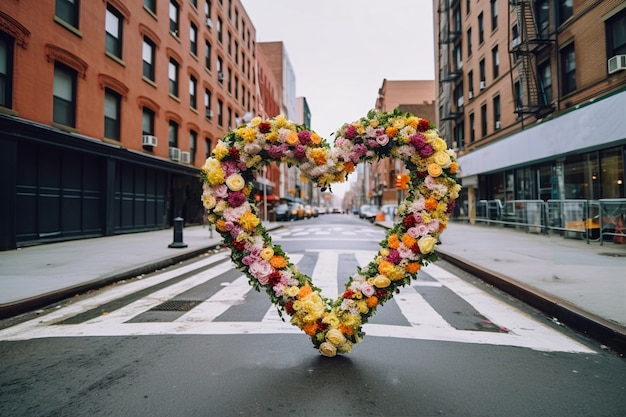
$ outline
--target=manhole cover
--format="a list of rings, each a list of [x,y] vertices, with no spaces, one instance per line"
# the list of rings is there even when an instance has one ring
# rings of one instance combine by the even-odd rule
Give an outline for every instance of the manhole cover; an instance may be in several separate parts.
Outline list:
[[[171,300],[156,306],[150,309],[150,311],[189,311],[196,306],[201,303],[201,301],[189,300]]]
[[[613,257],[626,257],[626,253],[599,253],[599,255]]]

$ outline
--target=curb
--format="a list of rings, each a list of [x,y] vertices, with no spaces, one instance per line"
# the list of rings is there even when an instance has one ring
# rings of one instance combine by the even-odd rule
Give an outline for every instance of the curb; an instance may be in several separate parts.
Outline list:
[[[159,269],[162,269],[186,260],[196,257],[206,252],[222,246],[222,242],[190,251],[178,255],[157,260],[111,274],[105,275],[93,280],[87,282],[53,291],[40,295],[10,303],[0,305],[0,320],[9,318],[41,308],[45,307],[57,302],[73,297],[74,295],[84,293],[95,288],[99,288],[126,279],[130,279],[139,275],[151,273]]]
[[[577,307],[567,301],[546,293],[535,288],[519,282],[512,278],[479,266],[462,258],[454,256],[444,251],[436,250],[437,255],[442,259],[477,277],[503,291],[567,325],[576,331],[603,344],[621,355],[626,355],[626,331],[623,327]]]

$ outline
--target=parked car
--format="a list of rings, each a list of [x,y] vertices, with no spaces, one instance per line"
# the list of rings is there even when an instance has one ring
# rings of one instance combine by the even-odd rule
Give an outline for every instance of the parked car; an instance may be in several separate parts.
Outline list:
[[[275,209],[276,220],[279,221],[289,221],[291,218],[291,211],[288,203],[283,203],[276,206]]]
[[[305,205],[304,208],[304,217],[308,219],[313,217],[313,209],[311,205]]]
[[[305,215],[304,214],[304,207],[302,204],[298,203],[292,203],[291,208],[291,219],[294,220],[299,220],[304,219]]]
[[[397,205],[393,204],[386,204],[381,207],[381,211],[384,213],[386,222],[387,221],[395,221],[395,217],[397,213]]]
[[[373,223],[375,220],[378,211],[376,205],[371,205],[365,204],[359,207],[359,216],[360,218],[368,220]]]

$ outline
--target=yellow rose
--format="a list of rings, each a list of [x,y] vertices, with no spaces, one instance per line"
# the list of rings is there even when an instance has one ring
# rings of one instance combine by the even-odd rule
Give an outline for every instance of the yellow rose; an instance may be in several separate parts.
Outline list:
[[[433,161],[439,165],[444,168],[446,168],[450,166],[452,162],[450,157],[446,152],[442,151],[438,151],[434,153],[433,157]]]
[[[216,203],[216,200],[214,196],[210,194],[204,194],[202,195],[202,199],[203,205],[205,209],[209,210],[215,207]]]
[[[292,298],[298,295],[299,291],[299,287],[295,286],[289,286],[285,291],[285,293],[287,296]]]
[[[313,144],[318,145],[321,143],[322,139],[319,135],[315,133],[311,133],[311,141]]]
[[[442,166],[436,163],[433,163],[428,165],[428,173],[432,178],[439,177],[442,173]]]
[[[432,145],[431,145],[435,151],[444,151],[447,149],[447,145],[445,141],[442,139],[438,137],[435,140],[434,138]]]
[[[337,348],[331,343],[327,342],[323,342],[320,346],[319,350],[320,352],[323,356],[332,357],[336,356],[337,350]]]
[[[260,220],[256,215],[249,211],[247,211],[241,216],[239,220],[239,224],[243,227],[244,230],[250,232],[260,224]]]
[[[384,288],[390,285],[391,284],[391,280],[387,277],[383,275],[377,275],[374,279],[374,283],[373,281],[374,286],[375,286],[379,288]]]
[[[341,331],[337,329],[330,329],[326,334],[325,340],[329,342],[336,346],[342,345],[346,341],[345,337]]]
[[[379,126],[379,122],[378,119],[371,119],[369,123],[372,128],[377,128]]]
[[[268,261],[274,256],[274,252],[273,248],[269,247],[265,247],[261,252],[261,258],[267,261]]]
[[[418,246],[422,254],[426,254],[431,253],[434,249],[437,242],[437,239],[431,236],[424,236],[418,240]]]
[[[291,131],[287,136],[286,139],[286,143],[290,145],[295,145],[299,143],[299,139],[297,134],[295,131]]]
[[[218,142],[213,151],[213,154],[218,160],[222,160],[227,154],[228,156],[228,150],[225,145],[221,142]]]
[[[235,173],[236,174],[231,174],[226,180],[226,184],[228,188],[232,191],[239,191],[243,189],[245,185],[245,181],[243,177],[239,174]]]

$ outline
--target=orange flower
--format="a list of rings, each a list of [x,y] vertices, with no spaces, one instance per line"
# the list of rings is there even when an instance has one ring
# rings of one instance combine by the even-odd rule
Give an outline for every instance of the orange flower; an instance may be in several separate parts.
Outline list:
[[[284,257],[279,255],[276,255],[271,258],[270,258],[269,262],[271,266],[277,269],[281,269],[287,266],[288,262],[287,261]]]
[[[385,260],[378,265],[378,272],[383,275],[387,275],[393,270],[394,264],[389,261]]]
[[[438,203],[434,198],[430,197],[425,200],[425,207],[428,211],[432,211],[436,210]]]
[[[408,234],[405,233],[402,238],[402,242],[406,247],[411,248],[417,243],[417,240]]]
[[[354,172],[355,168],[355,164],[353,162],[349,161],[347,162],[345,162],[344,165],[345,170],[348,174]]]
[[[395,249],[399,248],[400,242],[397,235],[394,233],[395,234],[391,234],[388,239],[388,246],[393,249]]]
[[[421,266],[419,263],[415,262],[411,263],[409,263],[406,267],[406,269],[407,273],[414,274],[418,272],[420,270]]]
[[[447,225],[448,224],[442,223],[440,223],[438,232],[440,233],[444,231],[446,229]]]
[[[300,300],[306,297],[312,293],[313,291],[311,287],[307,285],[302,287],[301,287],[297,296],[298,299]]]
[[[366,305],[370,308],[377,306],[379,300],[378,297],[374,296],[372,296],[366,299]]]
[[[226,223],[224,219],[218,219],[216,223],[216,230],[219,232],[225,232],[226,230],[225,223]]]
[[[340,324],[339,329],[343,334],[348,335],[350,336],[354,334],[354,328],[350,326],[346,325],[341,325]]]
[[[317,327],[318,329],[317,323],[306,323],[303,328],[303,330],[306,334],[310,336],[314,336],[317,332]]]
[[[451,174],[455,174],[457,172],[458,168],[458,163],[456,162],[452,162],[450,166],[449,165],[449,170]]]
[[[429,165],[427,169],[429,175],[434,178],[434,177],[438,177],[442,174],[442,170],[441,166],[435,163],[433,163]]]
[[[390,126],[386,128],[385,132],[389,138],[391,138],[395,137],[398,132],[398,129],[392,126]]]

